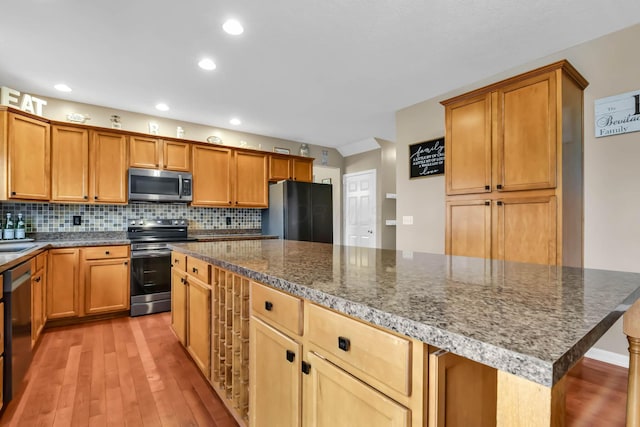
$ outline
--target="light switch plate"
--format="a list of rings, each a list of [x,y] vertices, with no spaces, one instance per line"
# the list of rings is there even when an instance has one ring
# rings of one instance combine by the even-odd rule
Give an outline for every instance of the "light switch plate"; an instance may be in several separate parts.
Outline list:
[[[413,216],[403,216],[402,221],[403,225],[413,225]]]

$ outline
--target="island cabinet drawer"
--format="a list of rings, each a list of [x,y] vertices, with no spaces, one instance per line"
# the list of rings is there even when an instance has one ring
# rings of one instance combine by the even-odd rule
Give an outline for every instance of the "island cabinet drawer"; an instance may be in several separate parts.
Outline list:
[[[171,265],[174,269],[184,272],[186,272],[187,257],[183,254],[178,252],[172,252]]]
[[[187,267],[186,272],[190,275],[197,278],[206,284],[211,284],[210,278],[211,278],[210,270],[210,266],[207,262],[188,256],[187,257],[186,263]]]
[[[301,299],[257,283],[251,282],[251,305],[253,313],[260,316],[277,328],[285,330],[296,335],[302,335],[302,317],[303,303]]]
[[[388,386],[392,389],[407,396],[410,394],[411,379],[411,341],[334,312],[309,303],[306,308],[307,319],[306,334],[310,342],[318,346],[338,359],[351,365],[354,369],[342,366],[357,376],[359,371]]]
[[[81,251],[84,259],[89,260],[93,259],[124,258],[129,258],[129,246],[127,245],[125,246],[104,246],[84,248],[83,247]]]

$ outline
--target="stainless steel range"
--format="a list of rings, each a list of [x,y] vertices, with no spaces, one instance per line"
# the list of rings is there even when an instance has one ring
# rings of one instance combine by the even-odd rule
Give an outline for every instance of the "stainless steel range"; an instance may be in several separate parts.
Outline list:
[[[188,225],[185,219],[130,219],[128,223],[127,236],[131,243],[131,303],[130,316],[136,316],[167,311],[171,310],[171,250],[166,246],[170,242],[183,242],[196,240],[188,237]]]

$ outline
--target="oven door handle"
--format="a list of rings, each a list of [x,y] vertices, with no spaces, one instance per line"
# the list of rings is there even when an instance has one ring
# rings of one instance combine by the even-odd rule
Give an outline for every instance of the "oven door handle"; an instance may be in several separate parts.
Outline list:
[[[172,251],[158,250],[149,250],[147,251],[144,250],[140,251],[131,251],[131,259],[148,258],[170,257]]]
[[[178,175],[179,186],[178,191],[178,198],[180,199],[182,198],[183,188],[183,179],[182,175]]]

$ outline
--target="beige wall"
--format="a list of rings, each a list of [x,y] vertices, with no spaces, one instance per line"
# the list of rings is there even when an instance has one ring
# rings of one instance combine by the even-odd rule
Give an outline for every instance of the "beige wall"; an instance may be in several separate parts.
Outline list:
[[[585,267],[640,272],[640,168],[638,164],[640,157],[640,132],[595,139],[594,134],[594,99],[640,89],[640,57],[637,53],[637,42],[640,38],[640,24],[627,29],[554,54],[457,90],[406,108],[397,112],[397,199],[398,218],[397,249],[416,250],[444,253],[444,177],[408,180],[408,144],[444,136],[444,109],[438,101],[558,60],[566,58],[591,82],[584,92],[585,131],[584,150],[585,178],[584,259]],[[626,355],[626,344],[619,322],[595,347]],[[415,225],[401,225],[402,215],[413,215]]]
[[[87,115],[91,118],[86,123],[90,125],[104,127],[111,127],[110,117],[115,114],[121,116],[122,129],[134,132],[149,133],[149,121],[159,125],[159,136],[176,137],[176,126],[181,126],[185,132],[184,139],[205,142],[208,136],[217,136],[222,139],[224,145],[239,146],[245,143],[247,147],[271,151],[275,147],[288,148],[291,154],[298,155],[300,146],[299,142],[254,134],[235,131],[234,130],[152,116],[87,104],[68,101],[60,99],[43,97],[38,95],[38,97],[47,101],[47,105],[42,108],[44,117],[58,121],[67,121],[67,113],[78,113]],[[343,158],[335,148],[324,147],[316,145],[310,145],[310,157],[315,157],[314,164],[321,165],[322,150],[328,150],[328,166],[343,168]],[[29,93],[28,88],[12,88],[17,90]]]

